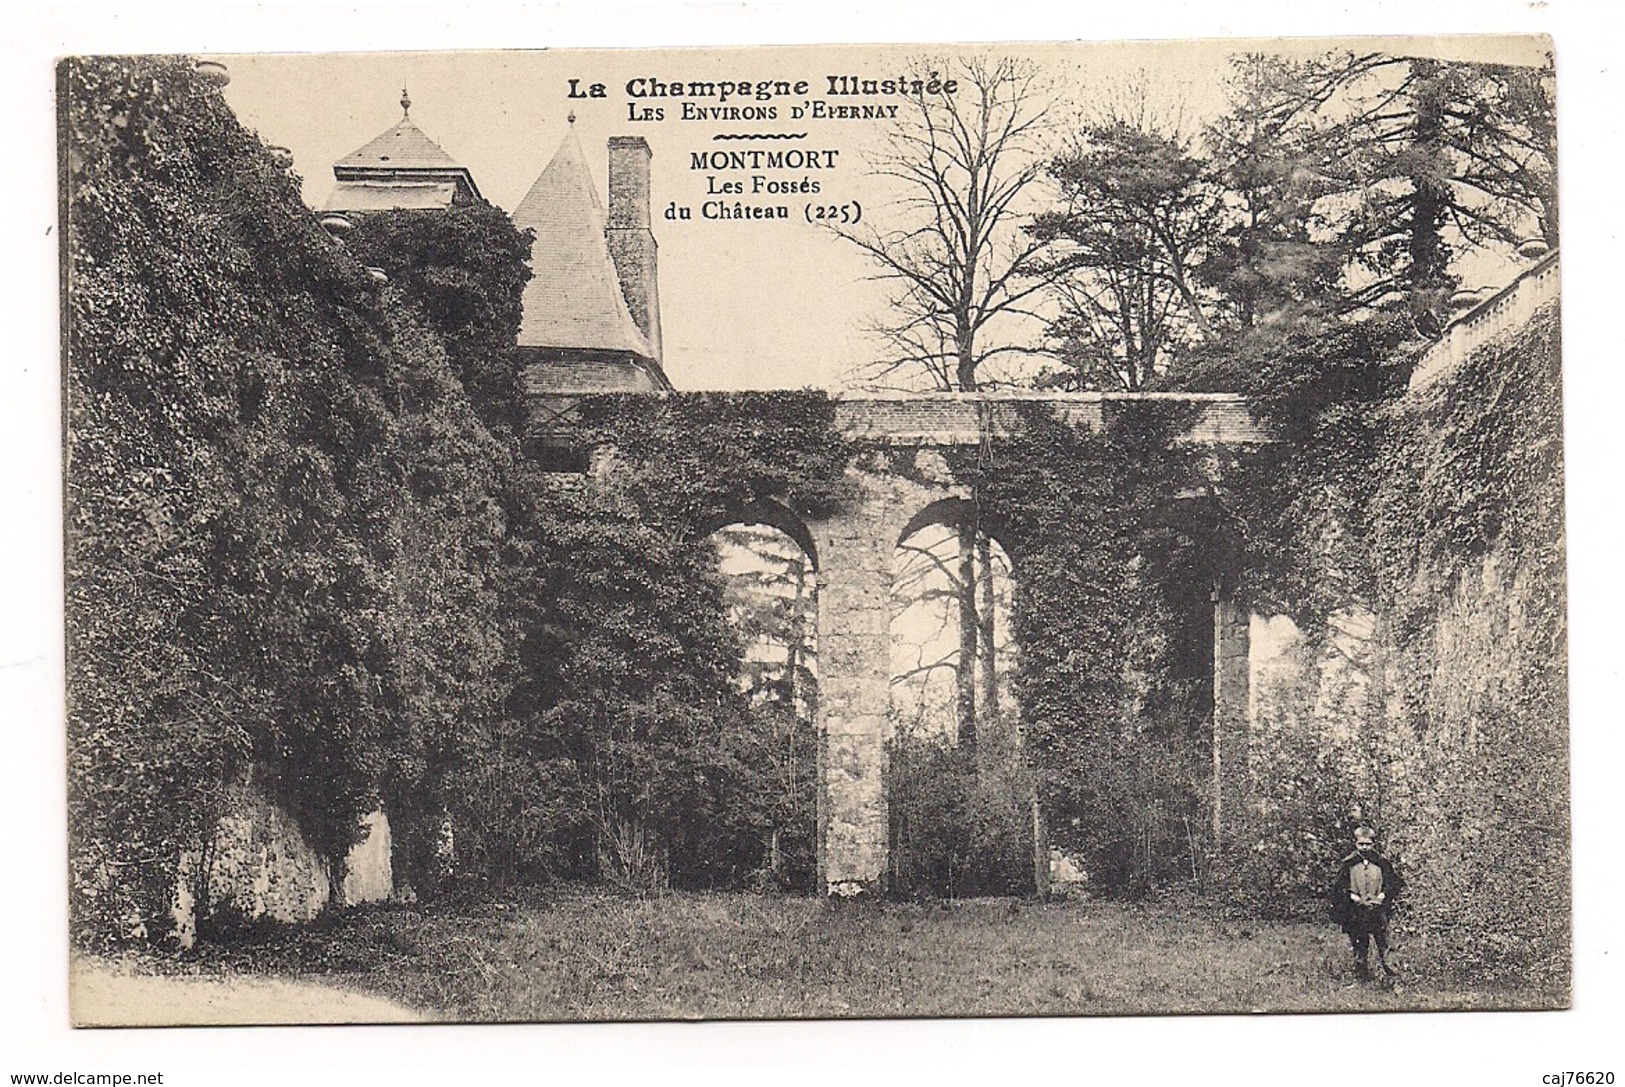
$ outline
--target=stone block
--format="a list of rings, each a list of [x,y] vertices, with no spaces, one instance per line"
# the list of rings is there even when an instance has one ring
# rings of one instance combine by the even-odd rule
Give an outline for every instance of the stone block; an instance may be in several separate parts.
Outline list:
[[[886,718],[890,707],[890,689],[885,677],[881,676],[827,677],[820,686],[820,704],[827,728],[834,728],[833,719],[837,717],[845,719],[841,731],[854,731],[856,721],[866,718]]]
[[[392,851],[392,839],[389,821],[383,811],[376,811],[366,816],[363,822],[365,837],[350,849],[345,860],[345,873],[342,886],[345,906],[388,900],[393,892]]]

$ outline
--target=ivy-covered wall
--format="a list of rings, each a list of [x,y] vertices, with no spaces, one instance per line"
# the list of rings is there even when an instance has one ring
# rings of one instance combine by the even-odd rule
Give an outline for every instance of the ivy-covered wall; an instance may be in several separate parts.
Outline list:
[[[1409,880],[1401,931],[1418,961],[1485,981],[1506,978],[1553,992],[1567,990],[1570,899],[1560,326],[1555,306],[1541,311],[1525,327],[1478,350],[1453,372],[1380,412],[1365,560],[1374,597],[1365,607],[1347,607],[1310,634],[1287,630],[1281,655],[1255,671],[1254,772],[1259,788],[1252,876],[1270,890],[1306,898],[1319,892],[1324,858],[1345,847],[1351,809],[1378,828]]]
[[[1228,531],[1213,503],[1201,497],[1203,447],[1181,440],[1198,416],[1196,406],[1173,401],[1114,404],[1097,429],[1069,424],[1039,402],[1023,406],[1023,427],[1007,440],[955,456],[954,472],[973,489],[981,515],[999,527],[1014,564],[1013,632],[1019,649],[1014,688],[1051,844],[1084,863],[1097,891],[1135,893],[1205,874],[1211,855],[1214,591],[1224,586]]]
[[[70,845],[75,931],[99,940],[142,930],[159,936],[183,853],[198,848],[229,802],[228,788],[252,761],[261,762],[266,786],[294,810],[312,847],[330,859],[344,856],[373,797],[382,658],[395,437],[390,372],[401,363],[375,283],[319,227],[300,199],[297,178],[240,125],[218,93],[181,58],[66,60],[60,70],[64,140],[66,407],[66,601]]]
[[[73,58],[59,66],[65,225],[65,525],[70,867],[75,937],[90,943],[165,936],[184,857],[205,852],[248,775],[284,811],[330,881],[326,901],[342,897],[343,862],[381,802],[390,806],[411,855],[452,798],[470,794],[457,773],[481,741],[518,712],[507,705],[520,664],[511,624],[531,585],[514,529],[522,518],[511,445],[499,418],[486,425],[462,380],[477,349],[512,337],[523,270],[521,239],[499,211],[472,211],[439,232],[480,256],[456,282],[397,266],[400,283],[379,284],[303,203],[292,170],[237,121],[220,93],[186,58]],[[208,894],[205,865],[192,865],[194,898]],[[426,300],[425,277],[445,288]]]
[[[560,489],[519,453],[520,398],[512,356],[529,243],[499,210],[485,205],[437,215],[371,213],[343,243],[322,230],[288,166],[239,123],[218,91],[185,57],[71,59],[60,65],[66,284],[65,526],[70,864],[75,939],[91,945],[184,936],[174,904],[178,879],[202,918],[299,916],[386,884],[381,857],[366,889],[346,861],[359,842],[384,853],[370,813],[389,812],[392,875],[415,893],[566,878],[738,885],[762,862],[780,800],[764,748],[772,731],[736,689],[739,649],[703,537],[709,517],[771,494],[811,507],[829,501],[846,465],[827,397],[796,394],[706,398],[587,411],[620,451],[625,472]],[[264,795],[243,816],[241,785],[250,778]]]
[[[1570,907],[1566,594],[1559,315],[1555,305],[1539,313],[1521,332],[1479,350],[1455,373],[1402,403],[1386,432],[1375,534],[1380,613],[1384,626],[1384,719],[1393,775],[1383,807],[1414,872],[1414,926],[1432,950],[1472,973],[1530,983],[1567,984]]]

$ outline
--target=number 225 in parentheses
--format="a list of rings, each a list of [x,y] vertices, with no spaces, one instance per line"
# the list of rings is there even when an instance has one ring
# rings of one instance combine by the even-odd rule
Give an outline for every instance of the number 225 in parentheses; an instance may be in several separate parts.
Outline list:
[[[804,208],[804,216],[809,223],[825,222],[847,224],[855,224],[861,221],[862,209],[859,202],[853,201],[844,204],[834,205],[808,203]]]

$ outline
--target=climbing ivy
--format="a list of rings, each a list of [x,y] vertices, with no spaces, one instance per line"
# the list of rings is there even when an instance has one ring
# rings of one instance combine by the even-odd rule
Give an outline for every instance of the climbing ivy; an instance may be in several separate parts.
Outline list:
[[[771,498],[809,518],[828,511],[844,497],[848,447],[834,427],[833,402],[818,392],[588,397],[579,404],[580,438],[601,448],[600,470],[578,488],[565,491],[541,538],[554,599],[543,608],[533,653],[537,666],[532,684],[543,756],[566,768],[567,783],[582,796],[573,865],[564,870],[639,888],[665,881],[687,886],[737,886],[765,868],[776,815],[784,806],[768,741],[782,728],[771,705],[751,705],[738,686],[741,645],[730,620],[709,532]],[[810,842],[810,824],[796,833]]]
[[[76,931],[87,940],[163,935],[180,873],[193,872],[202,926],[210,921],[205,866],[182,863],[201,851],[234,785],[249,777],[290,812],[337,882],[365,812],[394,800],[408,858],[477,736],[501,717],[515,667],[502,608],[510,593],[513,450],[481,423],[410,281],[384,288],[303,206],[296,177],[236,121],[218,92],[179,57],[68,60],[61,68],[67,198],[67,602],[71,853]],[[502,272],[516,312],[521,278],[511,265]]]
[[[1250,884],[1246,902],[1297,909],[1322,894],[1326,858],[1346,844],[1350,806],[1383,832],[1387,847],[1409,872],[1410,904],[1403,918],[1418,960],[1477,982],[1507,979],[1559,989],[1566,984],[1568,924],[1567,752],[1560,356],[1557,312],[1552,306],[1415,392],[1404,392],[1410,354],[1395,350],[1395,330],[1370,325],[1280,361],[1305,367],[1306,390],[1261,401],[1260,417],[1279,440],[1226,466],[1229,521],[1242,541],[1237,581],[1257,611],[1290,615],[1303,627],[1301,706],[1254,741],[1262,791],[1250,824],[1235,828],[1244,848],[1230,885]],[[1370,632],[1351,639],[1335,631],[1352,619]]]
[[[636,499],[643,515],[691,531],[718,523],[717,518],[735,515],[764,499],[778,500],[805,518],[827,513],[850,495],[844,472],[855,451],[835,427],[835,402],[824,393],[813,391],[669,394],[660,397],[605,395],[584,398],[579,404],[582,430],[590,441],[615,451],[618,484]]]
[[[952,465],[957,476],[971,487],[981,516],[999,527],[1015,567],[1014,634],[1019,649],[1015,688],[1052,844],[1079,858],[1105,890],[1135,891],[1190,874],[1205,858],[1201,813],[1210,767],[1207,724],[1211,711],[1211,595],[1222,555],[1214,548],[1216,511],[1205,498],[1187,496],[1199,477],[1196,449],[1178,440],[1193,424],[1196,408],[1173,401],[1114,405],[1099,429],[1068,424],[1041,404],[1021,404],[1021,426],[986,449],[957,453]]]
[[[76,927],[98,937],[161,932],[182,853],[197,848],[219,810],[224,786],[252,759],[324,856],[342,856],[372,800],[384,695],[378,680],[389,635],[384,622],[395,486],[390,453],[397,436],[390,371],[397,361],[376,284],[319,227],[300,201],[297,179],[237,122],[219,94],[180,58],[73,59],[60,66],[67,227],[66,532],[71,853]]]
[[[1473,977],[1563,988],[1568,977],[1569,879],[1564,503],[1559,320],[1552,305],[1514,334],[1484,346],[1386,419],[1373,514],[1373,548],[1379,614],[1385,626],[1387,707],[1380,742],[1392,777],[1384,813],[1412,864],[1413,922],[1439,961]]]
[[[523,287],[529,279],[533,232],[518,230],[501,209],[483,202],[433,210],[394,210],[351,214],[356,223],[345,243],[361,263],[380,268],[422,320],[441,340],[463,390],[487,429],[506,437],[523,431],[525,407],[516,342],[521,320]]]
[[[1288,615],[1304,628],[1321,634],[1330,615],[1355,603],[1371,601],[1376,590],[1369,545],[1383,413],[1403,393],[1410,366],[1403,348],[1409,325],[1401,317],[1380,315],[1290,334],[1254,358],[1235,359],[1230,390],[1244,394],[1269,443],[1220,453],[1221,499],[1232,549],[1229,574],[1233,596],[1261,613]],[[1249,346],[1243,342],[1236,350],[1245,356]]]

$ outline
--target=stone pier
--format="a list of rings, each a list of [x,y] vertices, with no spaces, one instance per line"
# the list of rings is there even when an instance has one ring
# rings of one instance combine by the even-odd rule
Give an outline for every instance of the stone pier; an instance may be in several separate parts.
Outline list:
[[[858,497],[846,511],[809,525],[818,550],[819,707],[818,864],[820,882],[828,893],[843,896],[881,891],[888,867],[889,815],[885,790],[891,678],[891,578],[896,545],[910,530],[910,518],[935,503],[960,497],[957,489],[888,475],[883,471],[865,470],[851,473]]]
[[[889,700],[890,548],[870,532],[859,512],[816,525],[820,554],[826,556],[819,572],[818,643],[820,648],[819,709],[818,867],[821,884],[832,894],[878,890],[886,867],[888,830],[884,783]]]
[[[1216,590],[1214,594],[1213,711],[1213,782],[1212,833],[1216,844],[1222,849],[1226,843],[1225,828],[1243,813],[1248,787],[1249,678],[1250,662],[1250,612]]]

